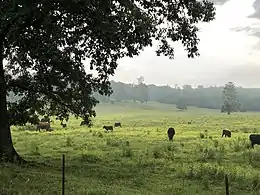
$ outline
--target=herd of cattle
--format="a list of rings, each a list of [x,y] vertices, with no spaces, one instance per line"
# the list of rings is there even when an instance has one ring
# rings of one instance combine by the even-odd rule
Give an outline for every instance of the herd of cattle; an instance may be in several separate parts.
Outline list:
[[[47,131],[51,131],[53,130],[50,125],[52,121],[48,118],[43,118],[37,125],[37,130],[40,131],[40,129],[44,129]],[[249,137],[249,139],[251,143],[252,148],[254,148],[254,145],[260,145],[260,134],[251,134]],[[175,129],[171,127],[170,127],[167,132],[169,140],[169,141],[173,141],[173,138],[175,134]],[[222,132],[222,138],[223,136],[227,137],[231,137],[231,131],[224,129]],[[103,130],[104,129],[107,131],[113,131],[113,126],[103,126]],[[119,122],[115,122],[114,127],[122,127],[121,123]],[[80,126],[85,125],[87,125],[86,121],[82,121],[80,124]],[[67,125],[62,123],[61,122],[61,126],[64,128],[68,126]],[[187,123],[190,124],[190,122]]]
[[[40,122],[36,125],[36,130],[39,131],[41,130],[39,129],[45,129],[47,131],[53,131],[53,129],[51,127],[51,123],[53,123],[53,121],[48,118],[42,118]],[[107,131],[113,131],[113,126],[103,126],[103,130],[104,129]],[[115,122],[114,127],[122,127],[121,123],[119,122]],[[80,126],[87,125],[86,121],[82,121],[80,124]],[[65,123],[64,125],[61,121],[61,126],[64,128],[68,127],[67,126]]]
[[[260,134],[251,134],[249,137],[249,139],[251,143],[252,148],[254,148],[254,145],[260,145]],[[175,129],[171,127],[170,127],[167,132],[169,140],[170,141],[172,141],[175,134]],[[224,129],[222,132],[222,138],[223,136],[227,137],[231,137],[231,131],[227,130]]]
[[[39,121],[41,122],[38,122],[36,126],[36,130],[40,131],[40,129],[45,129],[47,131],[53,131],[53,129],[51,127],[51,123],[54,123],[52,119],[51,121],[50,118],[46,117],[43,118]],[[80,126],[87,125],[89,124],[87,120],[83,120],[80,124]],[[67,126],[67,124],[65,124],[62,122],[61,121],[61,126],[64,128],[68,127]],[[57,118],[56,118],[57,120],[59,119]]]

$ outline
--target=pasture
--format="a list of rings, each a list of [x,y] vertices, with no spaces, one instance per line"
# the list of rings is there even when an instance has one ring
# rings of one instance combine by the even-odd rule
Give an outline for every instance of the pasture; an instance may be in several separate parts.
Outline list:
[[[29,126],[23,127],[12,127],[13,142],[18,153],[25,159],[37,162],[39,166],[19,166],[7,164],[1,165],[0,180],[1,194],[24,194],[28,195],[61,194],[61,155],[66,154],[66,186],[65,194],[69,195],[84,194],[100,195],[107,194],[115,195],[150,194],[187,194],[214,195],[225,194],[224,175],[228,175],[231,183],[230,194],[248,195],[260,193],[260,146],[256,145],[254,150],[250,148],[248,136],[252,133],[260,133],[260,113],[237,113],[229,115],[222,114],[217,110],[190,108],[186,111],[177,111],[174,105],[161,104],[150,102],[146,104],[128,103],[101,104],[96,107],[97,116],[94,120],[94,126],[90,128],[79,126],[81,120],[70,118],[66,129],[62,129],[58,121],[53,124],[54,132],[37,132]],[[117,121],[122,122],[122,127],[114,128],[114,132],[106,132],[102,129],[103,125],[113,125]],[[173,143],[168,141],[167,130],[170,126],[174,127],[176,132]],[[232,138],[220,137],[224,128],[232,130]],[[46,162],[47,166],[41,165]]]

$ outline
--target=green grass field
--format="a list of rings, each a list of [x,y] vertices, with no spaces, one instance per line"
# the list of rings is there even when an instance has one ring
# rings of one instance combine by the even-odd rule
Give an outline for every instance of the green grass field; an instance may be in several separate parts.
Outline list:
[[[151,102],[143,105],[130,103],[101,104],[96,108],[97,114],[92,128],[80,127],[80,121],[73,118],[69,120],[67,129],[62,129],[58,121],[53,124],[54,132],[37,132],[29,127],[12,127],[12,134],[15,147],[24,159],[36,161],[40,166],[29,167],[25,166],[21,167],[9,164],[1,165],[0,176],[0,184],[2,191],[8,194],[42,195],[47,194],[61,194],[61,155],[66,154],[66,194],[94,194],[98,195],[109,194],[115,195],[120,194],[124,195],[137,194],[171,194],[175,195],[182,194],[205,194],[216,195],[225,194],[224,175],[228,175],[231,183],[230,194],[245,195],[260,194],[260,146],[255,146],[255,150],[249,147],[249,134],[260,132],[260,113],[236,113],[229,116],[221,113],[217,110],[190,108],[185,112],[176,110],[174,105],[159,104]],[[113,125],[115,121],[121,121],[123,128],[117,128],[112,132],[104,132],[102,125]],[[167,130],[171,125],[176,131],[173,143],[169,142],[167,136]],[[223,128],[231,129],[232,133],[232,138],[221,138]],[[46,167],[40,163],[47,163]],[[192,124],[187,123],[192,120]]]

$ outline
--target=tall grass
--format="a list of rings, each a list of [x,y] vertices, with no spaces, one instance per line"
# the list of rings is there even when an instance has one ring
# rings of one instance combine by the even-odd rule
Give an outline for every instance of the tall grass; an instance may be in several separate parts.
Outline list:
[[[170,106],[151,102],[145,105],[129,103],[100,104],[97,108],[97,116],[94,120],[94,126],[90,129],[86,127],[79,126],[80,121],[72,117],[67,124],[67,130],[62,129],[58,122],[54,122],[52,132],[36,132],[32,126],[18,127],[11,127],[16,150],[27,160],[34,160],[38,166],[24,167],[8,164],[2,164],[0,171],[0,194],[59,194],[61,190],[61,155],[66,154],[66,194],[208,194],[224,194],[224,174],[228,175],[231,183],[230,194],[258,194],[260,189],[260,146],[255,146],[255,149],[251,149],[248,138],[249,134],[259,132],[260,114],[235,113],[228,116],[215,111],[191,108],[184,112],[176,112],[174,105]],[[117,128],[112,132],[106,132],[102,129],[102,125],[112,125],[116,121],[122,122],[122,128]],[[173,142],[169,142],[167,136],[168,127],[174,127],[176,131]],[[232,138],[221,138],[222,131],[225,127],[232,131]],[[187,121],[193,121],[190,125]]]

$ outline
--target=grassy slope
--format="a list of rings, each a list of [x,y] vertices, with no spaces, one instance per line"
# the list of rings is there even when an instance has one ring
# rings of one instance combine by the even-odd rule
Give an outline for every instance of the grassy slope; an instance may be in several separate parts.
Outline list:
[[[185,112],[177,111],[170,105],[157,104],[152,102],[146,105],[132,104],[102,104],[97,107],[97,115],[94,127],[90,129],[79,126],[80,121],[72,118],[69,122],[66,130],[61,129],[57,120],[53,126],[56,130],[52,132],[42,132],[30,131],[29,128],[13,127],[13,138],[16,149],[25,159],[48,163],[48,166],[30,167],[19,167],[12,165],[3,165],[0,170],[0,187],[10,193],[31,194],[36,195],[41,194],[61,194],[61,174],[61,154],[66,153],[66,194],[190,194],[224,194],[224,173],[228,174],[231,180],[231,194],[258,194],[260,177],[259,178],[260,168],[260,146],[256,146],[254,150],[248,148],[248,137],[250,133],[260,132],[260,113],[239,113],[228,116],[211,110],[192,108]],[[102,129],[103,125],[111,125],[116,121],[121,121],[124,127],[115,129],[113,133],[105,133]],[[176,133],[173,144],[168,142],[166,131],[171,126],[175,127]],[[232,138],[221,138],[222,128],[229,128],[232,132]],[[200,134],[206,136],[207,138],[201,139]],[[192,119],[193,124],[186,124]]]

